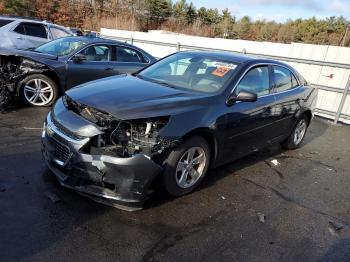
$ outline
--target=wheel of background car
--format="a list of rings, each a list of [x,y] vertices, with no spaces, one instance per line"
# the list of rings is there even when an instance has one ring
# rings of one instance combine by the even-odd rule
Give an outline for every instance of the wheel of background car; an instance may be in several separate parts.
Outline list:
[[[287,149],[294,149],[299,147],[304,139],[308,126],[309,120],[306,115],[302,115],[298,120],[296,124],[295,125],[293,130],[289,136],[282,144],[283,147]]]
[[[164,163],[163,181],[165,189],[170,195],[179,196],[187,194],[193,191],[201,182],[205,176],[209,167],[210,159],[210,149],[206,140],[198,136],[195,136],[188,139],[172,151],[170,153]]]
[[[36,107],[45,106],[49,106],[54,103],[58,96],[58,89],[56,84],[53,80],[46,76],[38,74],[34,74],[27,77],[22,81],[20,92],[20,96],[23,102],[31,106],[38,106]]]

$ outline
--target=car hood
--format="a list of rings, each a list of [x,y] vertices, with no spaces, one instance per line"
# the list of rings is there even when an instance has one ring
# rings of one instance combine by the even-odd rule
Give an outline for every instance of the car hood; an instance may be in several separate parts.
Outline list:
[[[67,95],[75,101],[82,104],[110,114],[119,119],[125,120],[130,119],[136,119],[184,113],[188,110],[195,110],[200,108],[207,107],[210,100],[209,95],[176,89],[158,84],[153,82],[145,81],[133,76],[125,75],[121,75],[98,80],[79,86],[68,91]]]
[[[41,53],[33,51],[27,50],[13,49],[5,48],[1,48],[0,51],[0,55],[4,55],[9,56],[9,55],[20,56],[37,59],[40,60],[42,59],[57,60],[58,57],[55,55],[45,53]]]

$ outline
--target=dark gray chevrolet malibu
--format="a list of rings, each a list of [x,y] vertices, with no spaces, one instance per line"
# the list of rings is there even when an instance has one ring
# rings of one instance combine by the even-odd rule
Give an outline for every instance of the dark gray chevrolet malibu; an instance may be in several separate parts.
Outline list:
[[[275,61],[259,59],[227,53],[203,52],[185,52],[172,55],[163,59],[133,75],[122,75],[94,81],[68,91],[55,105],[47,117],[42,134],[42,149],[45,160],[62,185],[73,189],[98,201],[129,210],[141,209],[148,196],[149,189],[156,177],[166,191],[174,196],[180,196],[191,192],[201,183],[209,168],[219,166],[256,151],[272,143],[281,143],[285,148],[294,149],[301,145],[313,115],[313,109],[316,99],[317,91],[312,87],[289,65]]]

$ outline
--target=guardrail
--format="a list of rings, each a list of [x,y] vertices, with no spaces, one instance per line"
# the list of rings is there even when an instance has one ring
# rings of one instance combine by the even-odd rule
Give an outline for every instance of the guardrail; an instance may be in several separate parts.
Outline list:
[[[101,35],[101,37],[108,39],[123,41],[127,42],[131,44],[140,43],[147,44],[170,47],[174,47],[177,53],[183,49],[188,50],[215,51],[226,51],[234,53],[241,54],[251,55],[263,58],[277,60],[285,62],[289,62],[300,63],[311,65],[325,66],[346,69],[350,69],[350,64],[330,62],[317,60],[312,60],[270,55],[262,55],[257,53],[247,52],[240,52],[224,49],[203,47],[197,46],[187,45],[183,45],[179,42],[175,44],[173,43],[167,43],[159,41],[155,41],[131,38],[117,37],[113,36]],[[325,115],[334,120],[334,124],[338,123],[340,118],[350,120],[350,115],[342,113],[348,94],[350,94],[350,74],[346,84],[345,89],[328,86],[324,86],[316,84],[310,83],[315,87],[321,90],[329,91],[338,93],[342,93],[341,101],[336,112],[334,112],[322,109],[316,108],[315,112]]]

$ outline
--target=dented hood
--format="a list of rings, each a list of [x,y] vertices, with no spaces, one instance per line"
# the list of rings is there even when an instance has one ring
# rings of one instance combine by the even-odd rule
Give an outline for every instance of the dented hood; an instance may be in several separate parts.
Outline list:
[[[119,119],[131,119],[144,118],[168,115],[172,115],[186,112],[188,110],[193,110],[208,106],[210,95],[176,89],[151,82],[142,80],[136,77],[125,75],[120,75],[90,82],[67,91],[67,95],[77,102],[111,114]]]
[[[0,48],[0,55],[10,56],[11,55],[16,56],[20,56],[38,60],[45,59],[53,60],[57,60],[58,57],[55,55],[45,53],[41,53],[29,50],[10,49],[4,48]]]

